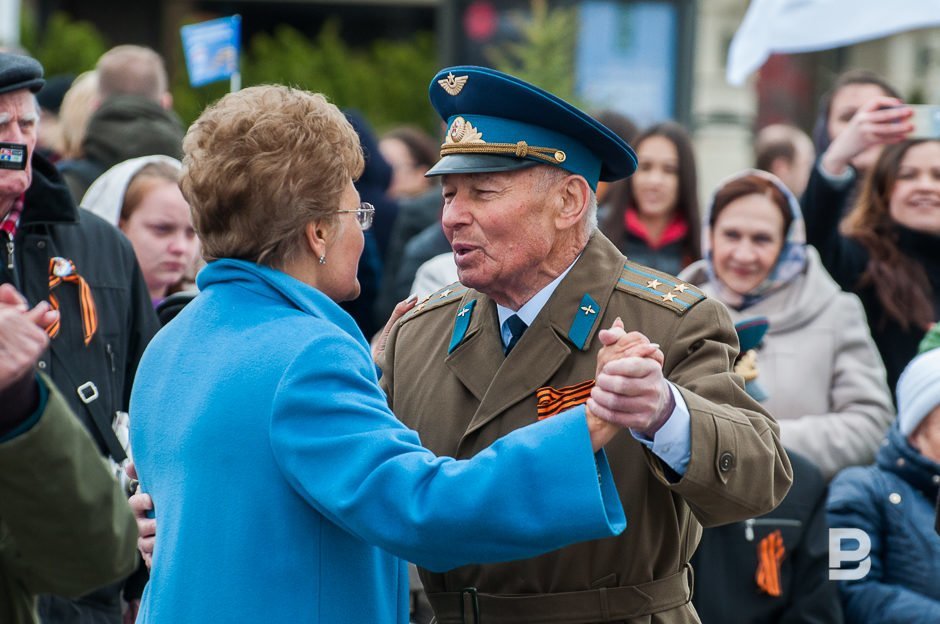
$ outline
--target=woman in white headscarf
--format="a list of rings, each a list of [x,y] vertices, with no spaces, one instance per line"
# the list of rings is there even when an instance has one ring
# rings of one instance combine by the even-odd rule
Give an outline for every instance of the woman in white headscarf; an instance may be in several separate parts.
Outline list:
[[[120,228],[132,243],[152,300],[156,307],[169,294],[185,289],[199,246],[194,230],[189,206],[179,188],[181,162],[167,156],[153,155],[128,160],[114,166],[95,181],[84,196],[81,206]]]

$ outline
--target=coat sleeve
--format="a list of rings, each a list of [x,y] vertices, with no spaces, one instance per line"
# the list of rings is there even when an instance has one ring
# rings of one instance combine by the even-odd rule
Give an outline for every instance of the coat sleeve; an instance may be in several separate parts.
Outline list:
[[[867,253],[856,241],[844,237],[839,231],[839,224],[853,188],[852,182],[841,188],[828,180],[819,171],[819,161],[812,169],[801,204],[806,226],[807,242],[818,250],[824,266],[844,291],[852,291],[856,288],[858,280],[867,265]]]
[[[842,472],[832,481],[827,507],[827,513],[830,527],[858,528],[866,532],[871,540],[870,560],[871,566],[867,575],[858,580],[838,581],[846,622],[878,622],[882,624],[908,624],[940,622],[940,602],[902,586],[886,582],[884,545],[881,539],[883,509],[879,499],[884,498],[876,492],[871,479],[876,478],[875,467],[865,468],[852,468]]]
[[[792,479],[791,465],[779,439],[777,423],[745,392],[742,378],[731,372],[738,345],[737,338],[727,310],[715,300],[707,299],[686,312],[672,332],[672,341],[667,350],[664,372],[668,380],[677,386],[689,409],[691,420],[691,458],[682,479],[674,480],[675,475],[666,475],[658,459],[647,451],[647,458],[658,479],[683,497],[704,527],[719,525],[764,514],[776,507],[789,489]]]
[[[870,464],[893,419],[893,407],[883,364],[872,339],[861,303],[854,295],[844,294],[838,298],[836,316],[840,319],[832,365],[833,376],[830,386],[828,413],[804,415],[800,417],[780,421],[781,437],[785,446],[812,458],[827,481],[833,478],[838,471],[849,466]]]
[[[47,382],[49,395],[39,419],[32,428],[0,445],[0,515],[10,538],[10,546],[0,550],[4,565],[31,594],[46,593],[77,596],[129,575],[137,566],[136,525],[123,493],[104,463],[94,442],[69,410],[63,398],[51,383]]]
[[[604,453],[593,454],[582,408],[512,432],[468,461],[436,456],[421,446],[417,434],[403,425],[390,411],[376,381],[373,363],[364,347],[333,335],[312,341],[293,361],[281,380],[273,408],[270,434],[273,451],[285,478],[306,501],[330,521],[366,541],[428,569],[442,571],[473,562],[504,561],[531,557],[575,542],[618,535],[627,523]]]

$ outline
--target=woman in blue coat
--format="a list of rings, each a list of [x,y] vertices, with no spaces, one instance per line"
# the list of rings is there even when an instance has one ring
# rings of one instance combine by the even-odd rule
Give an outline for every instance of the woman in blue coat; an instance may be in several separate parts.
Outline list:
[[[940,349],[933,349],[914,358],[901,375],[897,388],[898,418],[873,466],[846,468],[831,484],[827,507],[830,529],[861,529],[870,539],[870,568],[861,578],[839,581],[846,622],[864,624],[932,624],[940,621],[940,538],[934,530],[934,507],[940,487]],[[856,546],[844,542],[842,547],[847,550]],[[859,564],[849,564],[841,567],[852,568]]]
[[[208,265],[197,278],[202,293],[154,339],[141,361],[132,398],[132,442],[142,488],[152,496],[161,538],[153,553],[151,579],[142,603],[140,622],[406,622],[408,609],[406,560],[437,571],[469,563],[527,558],[574,542],[619,534],[626,524],[604,455],[594,452],[617,432],[579,408],[508,435],[467,462],[435,456],[388,410],[364,336],[337,303],[358,296],[357,264],[374,210],[361,202],[352,182],[363,168],[357,135],[341,113],[322,96],[280,86],[262,86],[230,94],[205,111],[187,133],[182,189],[191,206]]]

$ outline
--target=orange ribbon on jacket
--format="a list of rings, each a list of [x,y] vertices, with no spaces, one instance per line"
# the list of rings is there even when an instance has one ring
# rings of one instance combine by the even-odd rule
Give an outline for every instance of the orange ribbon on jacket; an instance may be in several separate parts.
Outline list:
[[[84,335],[84,343],[87,347],[97,330],[98,324],[97,312],[91,290],[86,280],[79,275],[73,262],[67,258],[56,257],[50,258],[49,273],[49,300],[52,310],[59,310],[59,302],[53,291],[57,287],[64,282],[74,283],[78,285]],[[61,316],[45,330],[52,339],[58,335],[61,325]]]
[[[761,540],[758,545],[758,567],[756,575],[756,581],[759,588],[770,596],[779,597],[782,593],[780,577],[780,571],[785,552],[781,531],[777,529]]]
[[[536,391],[538,420],[543,420],[571,407],[585,403],[590,395],[595,382],[593,379],[558,389],[548,386],[540,388]]]

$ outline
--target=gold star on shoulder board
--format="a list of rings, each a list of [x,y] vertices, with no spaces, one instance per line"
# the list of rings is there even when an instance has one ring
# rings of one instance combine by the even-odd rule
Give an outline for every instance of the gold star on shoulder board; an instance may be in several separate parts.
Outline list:
[[[652,280],[647,282],[647,287],[656,290],[662,283],[657,280],[658,279],[654,279]]]
[[[438,298],[442,299],[445,298],[455,291],[448,289],[439,294]]]
[[[679,293],[683,293],[689,288],[689,284],[681,283],[676,286],[675,286],[673,290],[678,291]]]
[[[668,292],[662,296],[663,301],[670,302],[674,300],[676,295],[672,292]]]

